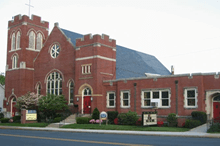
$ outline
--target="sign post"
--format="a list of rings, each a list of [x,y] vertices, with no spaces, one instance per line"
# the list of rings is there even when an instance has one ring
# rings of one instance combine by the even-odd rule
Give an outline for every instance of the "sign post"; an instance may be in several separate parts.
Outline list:
[[[99,123],[101,127],[101,120],[106,120],[106,124],[107,126],[108,118],[107,113],[104,111],[103,110],[100,114],[99,119]]]

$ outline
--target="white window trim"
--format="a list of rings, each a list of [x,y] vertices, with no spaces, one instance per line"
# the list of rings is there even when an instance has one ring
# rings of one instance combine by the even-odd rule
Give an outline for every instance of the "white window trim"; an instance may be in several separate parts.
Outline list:
[[[74,103],[74,84],[71,80],[71,82],[69,82],[69,100],[68,104],[71,105],[75,104]],[[73,103],[70,102],[71,94],[71,88],[73,91]],[[73,87],[71,87],[71,83],[73,83]]]
[[[198,103],[197,105],[198,99],[198,92],[197,88],[184,88],[184,108],[198,108]],[[188,105],[187,102],[188,104],[187,99],[187,91],[189,90],[194,90],[195,92],[195,106],[188,106]]]
[[[84,64],[80,66],[82,67],[82,73],[83,75],[87,74],[91,74],[91,65],[93,64]]]
[[[18,58],[15,54],[12,59],[12,69],[16,69],[18,67],[17,64]]]
[[[107,92],[106,101],[106,107],[109,108],[115,108],[116,106],[116,95],[114,91],[109,91],[111,92]],[[109,98],[109,94],[114,94],[114,106],[110,106],[109,103],[110,103],[109,100],[110,102]]]
[[[62,91],[62,95],[63,93],[63,86],[60,85],[64,83],[61,82],[63,82],[63,78],[61,74],[60,73],[55,71],[55,72],[50,73],[47,77],[47,83],[46,92],[50,94],[57,95],[61,95],[60,92],[60,88]],[[56,81],[59,81],[57,82],[58,84],[57,89],[56,87]],[[58,78],[56,78],[56,73],[58,73]],[[50,88],[48,89],[48,84],[50,84]],[[56,88],[57,90],[57,94],[55,94],[55,92]],[[52,89],[52,81],[54,85]],[[54,93],[51,92],[53,91]],[[50,80],[49,78],[50,76]],[[49,92],[47,91],[49,90]]]
[[[123,90],[125,91],[121,91],[120,94],[120,103],[121,101],[120,106],[122,108],[130,108],[130,91],[128,90]],[[128,106],[123,106],[123,93],[128,93]]]
[[[20,48],[20,41],[21,35],[19,30],[16,35],[16,50],[19,50]],[[19,46],[18,44],[19,42]]]
[[[144,106],[144,92],[150,92],[150,102],[153,98],[153,92],[159,92],[159,98],[160,102],[158,104],[158,108],[170,108],[171,106],[171,94],[170,89],[157,89],[159,90],[155,89],[153,90],[142,90],[141,95],[141,108],[153,108],[153,106],[149,105],[151,106]],[[168,92],[168,106],[162,106],[162,92],[163,92],[166,91]]]
[[[13,33],[11,39],[11,51],[17,50],[16,49],[16,38],[15,33]]]
[[[36,42],[35,38],[36,40],[36,35],[34,31],[31,31],[29,34],[29,47],[27,47],[31,50],[35,50],[36,46],[34,45],[36,45],[35,40]],[[33,39],[32,37],[33,41],[32,39],[33,43],[33,48],[31,48],[30,44],[31,38],[30,38],[33,33]]]

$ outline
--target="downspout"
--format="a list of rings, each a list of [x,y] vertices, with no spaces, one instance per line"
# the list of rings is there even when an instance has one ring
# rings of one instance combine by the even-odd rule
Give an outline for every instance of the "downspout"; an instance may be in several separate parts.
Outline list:
[[[136,112],[136,89],[137,83],[134,83],[134,112]]]
[[[175,84],[176,98],[176,115],[178,115],[178,80],[175,80]]]

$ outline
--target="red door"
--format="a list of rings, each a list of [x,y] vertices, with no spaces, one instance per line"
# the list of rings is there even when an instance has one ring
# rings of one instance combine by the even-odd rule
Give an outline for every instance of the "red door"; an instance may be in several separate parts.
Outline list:
[[[15,104],[16,106],[16,102],[12,102],[12,117],[16,116],[15,115],[16,109]]]
[[[90,114],[91,112],[91,96],[84,96],[84,114]]]
[[[213,115],[215,123],[216,122],[220,122],[220,102],[213,102],[213,109],[214,115]]]

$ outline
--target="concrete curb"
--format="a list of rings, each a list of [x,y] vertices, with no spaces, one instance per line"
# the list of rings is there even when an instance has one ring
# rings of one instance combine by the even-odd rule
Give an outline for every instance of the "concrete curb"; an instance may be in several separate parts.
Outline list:
[[[38,128],[32,127],[24,127],[6,126],[0,126],[0,129],[5,129],[22,130],[29,130],[44,131],[48,131],[65,132],[79,132],[92,133],[109,134],[120,134],[135,135],[139,135],[156,136],[165,136],[182,137],[189,137],[206,138],[220,138],[220,134],[200,133],[202,132],[165,132],[147,131],[129,131],[111,130],[93,130],[77,129],[73,129],[55,128],[42,128],[36,127]]]

